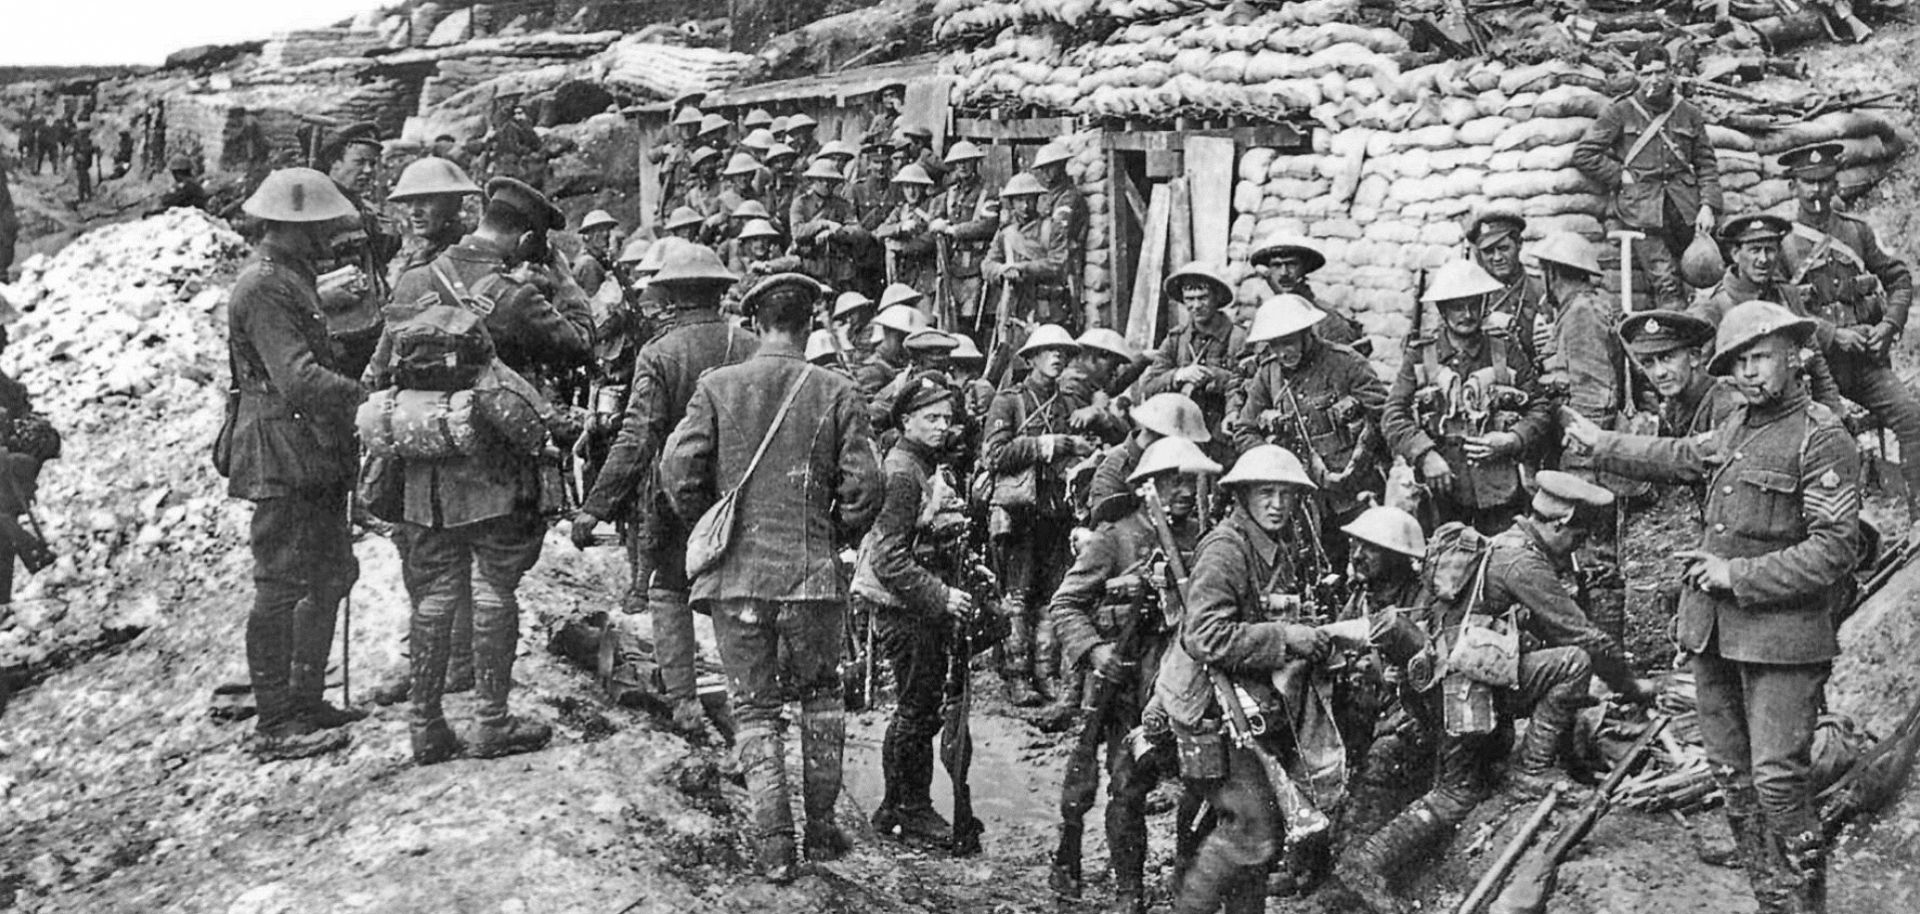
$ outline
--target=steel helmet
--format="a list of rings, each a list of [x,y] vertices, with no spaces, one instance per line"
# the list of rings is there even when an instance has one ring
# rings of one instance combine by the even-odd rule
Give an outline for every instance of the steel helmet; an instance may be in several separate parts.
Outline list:
[[[895,184],[916,184],[930,187],[936,183],[919,163],[909,163],[901,168],[890,181]]]
[[[829,159],[822,156],[814,159],[802,177],[809,179],[822,179],[836,181],[844,181],[846,176],[839,166]]]
[[[817,329],[809,335],[805,349],[804,356],[807,361],[817,364],[838,359],[838,350],[832,331]]]
[[[774,119],[769,112],[761,108],[753,108],[745,115],[741,125],[751,130],[755,128],[766,127],[772,124]]]
[[[685,244],[674,248],[663,256],[661,269],[653,278],[653,283],[665,286],[683,285],[692,286],[730,286],[740,278],[724,266],[715,252],[705,245]]]
[[[810,129],[817,126],[817,120],[804,113],[798,113],[789,117],[787,123],[787,130],[790,134],[794,130]]]
[[[195,171],[194,161],[184,154],[175,154],[168,159],[168,172],[173,173],[186,173],[190,174]],[[404,181],[404,171],[402,178]],[[390,193],[389,198],[393,198]]]
[[[768,128],[776,137],[785,134],[788,128],[789,120],[788,116],[779,116],[774,118],[768,126]]]
[[[885,287],[878,306],[883,310],[896,305],[913,305],[925,299],[923,294],[910,286],[900,283],[892,283]]]
[[[907,336],[904,345],[911,350],[950,352],[958,347],[957,335],[929,326],[912,332]]]
[[[986,154],[977,146],[964,138],[953,143],[947,151],[942,162],[949,165],[964,161],[982,160]]]
[[[704,222],[703,217],[690,206],[679,206],[670,213],[665,225],[666,230],[670,232],[681,228],[700,225]]]
[[[926,314],[911,305],[900,304],[882,308],[872,322],[876,326],[893,330],[908,335],[930,326],[930,321]]]
[[[849,160],[858,156],[859,150],[850,143],[837,139],[825,143],[819,151],[815,154],[815,158],[843,157]],[[789,132],[793,129],[790,125]]]
[[[730,125],[727,119],[717,114],[705,114],[701,120],[699,134],[704,135],[726,130]]]
[[[1137,484],[1163,473],[1201,474],[1216,475],[1222,473],[1222,467],[1206,455],[1197,444],[1185,438],[1167,437],[1155,442],[1147,447],[1126,481],[1130,484]]]
[[[1408,512],[1398,507],[1378,505],[1367,509],[1341,529],[1347,536],[1417,559],[1424,557],[1426,550],[1425,536],[1417,520]]]
[[[1049,323],[1041,325],[1035,329],[1017,353],[1023,357],[1046,349],[1059,349],[1071,352],[1078,351],[1078,344],[1064,328],[1056,324]]]
[[[1178,437],[1201,443],[1211,442],[1211,436],[1202,411],[1192,399],[1182,393],[1164,392],[1152,396],[1130,410],[1129,415],[1133,422],[1143,428],[1165,437]]]
[[[325,222],[345,218],[357,218],[360,214],[328,175],[310,168],[297,167],[277,170],[270,173],[242,206],[247,214],[264,220],[295,223]]]
[[[964,334],[957,334],[957,346],[949,355],[949,362],[977,362],[984,363],[985,357],[971,337]]]
[[[1030,167],[1037,170],[1048,165],[1066,161],[1072,158],[1072,154],[1063,143],[1056,140],[1048,143],[1037,152]]]
[[[1227,474],[1220,479],[1221,485],[1278,483],[1312,489],[1317,488],[1296,456],[1285,448],[1270,443],[1254,447],[1242,454]]]
[[[1531,249],[1536,259],[1543,263],[1552,263],[1582,271],[1593,276],[1599,276],[1602,272],[1596,251],[1592,243],[1582,236],[1573,232],[1557,231],[1548,234]]]
[[[711,147],[703,146],[696,150],[690,157],[689,161],[691,167],[698,168],[704,165],[708,162],[717,160],[720,155],[719,151]]]
[[[1163,284],[1163,292],[1169,297],[1177,297],[1180,293],[1181,289],[1192,281],[1200,281],[1209,287],[1214,298],[1223,302],[1231,301],[1233,297],[1232,287],[1219,274],[1216,268],[1205,262],[1194,260],[1167,277]]]
[[[1262,302],[1255,314],[1246,341],[1256,343],[1273,341],[1310,328],[1326,318],[1326,313],[1302,296],[1295,294],[1280,294],[1269,297]]]
[[[703,123],[704,115],[697,107],[689,105],[680,109],[673,121],[674,126],[697,126]]]
[[[1455,259],[1442,264],[1433,274],[1429,286],[1420,301],[1427,303],[1433,303],[1474,298],[1502,291],[1504,286],[1475,261],[1464,259]]]
[[[649,275],[658,273],[668,255],[678,248],[694,244],[674,235],[659,239],[647,249],[645,253],[635,266],[636,271]]]
[[[750,153],[734,153],[723,172],[726,176],[749,175],[755,174],[762,168],[759,162]]]
[[[771,219],[771,214],[764,204],[757,200],[748,199],[737,205],[730,215],[732,219]]]
[[[616,263],[623,264],[638,264],[644,259],[646,254],[655,244],[654,239],[638,235],[628,240],[616,259]]]
[[[590,212],[583,218],[578,231],[583,234],[600,229],[608,229],[617,228],[620,222],[605,211],[597,209]]]
[[[856,291],[847,291],[840,294],[836,300],[832,315],[833,319],[838,320],[848,317],[858,310],[865,309],[870,310],[874,308],[874,302],[866,296]]]
[[[1044,193],[1045,189],[1031,173],[1021,172],[1010,179],[1000,192],[999,196],[1003,198],[1032,195],[1036,196]]]
[[[1780,304],[1752,299],[1736,305],[1722,317],[1715,340],[1715,351],[1707,366],[1710,374],[1723,375],[1730,373],[1733,359],[1742,351],[1764,337],[1777,334],[1786,335],[1798,345],[1805,345],[1817,326],[1813,319],[1800,317]]]
[[[745,240],[757,238],[766,238],[779,239],[784,237],[780,231],[773,226],[769,220],[761,218],[754,218],[747,222],[738,235],[739,240]]]
[[[1107,328],[1092,328],[1083,332],[1077,341],[1082,350],[1091,350],[1111,355],[1125,362],[1132,362],[1136,354],[1119,333]]]
[[[793,147],[783,142],[777,142],[765,153],[766,161],[771,162],[779,159],[795,157],[799,154]]]
[[[1248,258],[1251,264],[1262,265],[1285,256],[1297,257],[1303,261],[1306,273],[1312,273],[1325,265],[1326,258],[1309,240],[1298,236],[1278,235],[1255,244]]]
[[[447,194],[459,195],[480,193],[481,189],[456,163],[444,158],[430,156],[417,159],[403,169],[387,197],[391,201],[402,202],[423,197]]]
[[[764,151],[772,148],[775,141],[771,131],[763,127],[751,131],[741,142],[742,147]]]

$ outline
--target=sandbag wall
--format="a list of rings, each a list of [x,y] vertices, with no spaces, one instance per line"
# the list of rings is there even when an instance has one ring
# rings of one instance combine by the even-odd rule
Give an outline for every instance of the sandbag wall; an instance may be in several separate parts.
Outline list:
[[[1089,315],[1104,315],[1112,305],[1114,297],[1111,269],[1110,205],[1107,156],[1102,133],[1098,131],[1082,131],[1060,138],[1073,155],[1066,165],[1069,177],[1073,180],[1088,205],[1089,221],[1085,246],[1085,263],[1082,273],[1083,302]]]
[[[277,35],[266,43],[261,52],[260,65],[273,68],[286,68],[297,67],[330,57],[359,57],[386,45],[387,39],[377,31],[329,28],[291,31]]]

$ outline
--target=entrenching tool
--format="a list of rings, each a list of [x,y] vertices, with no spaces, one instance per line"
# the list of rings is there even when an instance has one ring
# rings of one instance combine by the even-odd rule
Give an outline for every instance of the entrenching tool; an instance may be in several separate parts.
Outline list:
[[[1610,231],[1608,237],[1619,241],[1621,262],[1620,273],[1621,316],[1632,313],[1632,243],[1647,238],[1644,232],[1628,229]]]

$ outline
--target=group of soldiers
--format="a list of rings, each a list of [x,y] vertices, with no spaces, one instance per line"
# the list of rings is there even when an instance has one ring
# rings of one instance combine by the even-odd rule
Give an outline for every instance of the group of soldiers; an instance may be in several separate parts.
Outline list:
[[[1860,461],[1844,396],[1901,432],[1914,396],[1891,375],[1886,352],[1903,330],[1912,280],[1863,223],[1834,210],[1837,144],[1786,154],[1799,202],[1795,218],[1695,211],[1684,225],[1718,222],[1728,273],[1690,306],[1658,278],[1659,308],[1621,314],[1587,238],[1552,233],[1530,244],[1519,214],[1478,212],[1467,226],[1468,251],[1422,279],[1419,319],[1390,379],[1376,373],[1358,325],[1313,294],[1323,256],[1307,238],[1265,239],[1250,254],[1271,292],[1243,322],[1221,264],[1188,264],[1163,284],[1179,324],[1149,351],[1082,319],[1073,283],[1086,212],[1053,144],[997,191],[983,189],[972,143],[934,151],[929,130],[892,128],[898,93],[861,148],[816,139],[805,115],[729,122],[683,101],[673,118],[682,140],[656,151],[664,190],[653,224],[623,240],[610,214],[589,213],[571,261],[552,242],[568,221],[535,187],[507,177],[478,184],[447,158],[416,159],[385,196],[405,213],[406,238],[370,245],[376,136],[346,131],[311,168],[274,171],[245,204],[262,237],[231,298],[234,406],[219,451],[234,496],[253,500],[256,598],[246,637],[261,755],[283,759],[339,749],[360,712],[321,698],[334,615],[354,580],[353,525],[391,521],[412,606],[408,669],[381,691],[409,703],[416,762],[537,750],[551,730],[508,710],[521,578],[538,560],[547,523],[567,516],[576,546],[617,524],[633,571],[626,609],[647,612],[671,725],[693,740],[711,737],[696,681],[695,613],[713,618],[761,870],[778,881],[849,846],[834,818],[849,705],[892,683],[875,830],[889,840],[971,853],[985,829],[958,794],[950,822],[930,797],[936,756],[965,790],[975,657],[990,656],[1005,699],[1045,729],[1076,729],[1049,883],[1062,896],[1081,895],[1083,826],[1104,768],[1115,912],[1146,909],[1146,799],[1157,783],[1179,781],[1174,911],[1261,911],[1269,891],[1310,891],[1332,874],[1375,911],[1403,911],[1409,869],[1501,785],[1536,795],[1567,779],[1574,715],[1596,691],[1641,706],[1658,695],[1625,650],[1616,504],[1643,496],[1646,481],[1691,485],[1702,494],[1700,547],[1687,553],[1675,637],[1696,675],[1703,737],[1762,910],[1823,910],[1823,849],[1808,790],[1811,735],[1836,643],[1832,615],[1859,553]],[[1665,60],[1643,60],[1643,91],[1616,104],[1650,116],[1637,129],[1612,110],[1588,137],[1620,191],[1622,225],[1655,235],[1635,199],[1671,217],[1679,184],[1716,198],[1710,176],[1680,169],[1684,99],[1658,93]],[[363,442],[370,406],[431,394],[472,338],[487,341],[467,385],[476,432],[456,453],[392,457]],[[785,765],[785,702],[798,702],[805,820],[797,841]],[[456,736],[441,696],[471,688],[482,700],[475,727]],[[1405,802],[1370,834],[1343,834],[1352,805]],[[1422,758],[1410,785],[1380,755]],[[512,421],[516,402],[537,404],[542,428]],[[1388,490],[1401,473],[1419,497],[1403,505]],[[638,648],[616,639],[615,666]]]

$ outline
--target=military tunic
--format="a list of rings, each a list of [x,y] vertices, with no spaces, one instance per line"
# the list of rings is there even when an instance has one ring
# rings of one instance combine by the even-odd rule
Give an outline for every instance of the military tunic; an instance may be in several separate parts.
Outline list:
[[[1234,446],[1242,453],[1268,441],[1282,444],[1317,472],[1314,454],[1328,472],[1317,479],[1329,513],[1344,516],[1359,504],[1359,492],[1378,492],[1384,484],[1381,441],[1376,429],[1388,389],[1365,358],[1346,345],[1315,340],[1305,350],[1301,363],[1290,375],[1270,352],[1261,356],[1246,387]],[[1309,441],[1299,441],[1299,425],[1304,425]],[[1296,403],[1301,416],[1298,426],[1291,417]],[[1265,417],[1270,410],[1281,414],[1275,421]],[[1345,419],[1335,420],[1335,411],[1346,413]]]
[[[1426,452],[1437,449],[1454,472],[1452,491],[1434,494],[1443,514],[1464,511],[1463,517],[1447,516],[1443,520],[1485,514],[1490,525],[1502,526],[1525,496],[1519,473],[1520,457],[1539,444],[1551,430],[1551,405],[1538,395],[1533,364],[1508,352],[1508,341],[1483,333],[1458,343],[1451,332],[1442,330],[1437,336],[1410,342],[1383,409],[1380,426],[1389,446],[1417,469]],[[1467,428],[1447,429],[1432,408],[1415,404],[1421,390],[1441,380],[1431,375],[1425,363],[1431,358],[1435,370],[1449,369],[1463,382],[1474,372],[1491,367],[1507,378],[1499,382],[1517,392],[1517,402],[1503,404],[1489,415],[1483,434],[1497,430],[1509,431],[1518,438],[1517,453],[1469,465],[1464,448],[1464,437],[1475,432]]]
[[[794,198],[789,214],[794,250],[802,259],[803,267],[808,274],[838,290],[866,290],[867,283],[861,283],[862,262],[871,243],[870,234],[859,225],[853,204],[839,196],[820,196],[810,190]]]
[[[1229,395],[1235,384],[1238,361],[1246,345],[1246,332],[1223,310],[1217,310],[1205,325],[1195,325],[1190,321],[1171,331],[1154,354],[1140,382],[1142,396],[1150,396],[1164,392],[1187,392],[1206,416],[1210,429],[1217,431],[1227,408]],[[1175,377],[1179,370],[1189,366],[1199,367],[1202,377],[1189,391]]]
[[[948,293],[956,304],[954,313],[969,323],[983,307],[980,301],[982,285],[981,265],[1000,224],[1000,203],[981,178],[977,176],[970,180],[957,179],[931,202],[931,214],[936,219],[945,219],[952,228],[947,277]]]
[[[1587,654],[1592,671],[1616,691],[1629,694],[1634,690],[1633,674],[1619,643],[1596,626],[1578,601],[1579,590],[1569,556],[1548,549],[1537,519],[1524,517],[1492,539],[1486,564],[1483,607],[1488,614],[1499,615],[1516,608],[1524,611],[1520,622],[1523,633],[1547,647],[1578,647]]]
[[[1002,222],[994,236],[982,265],[982,276],[988,283],[989,316],[997,319],[1001,289],[1010,287],[1009,305],[1010,317],[1041,323],[1060,323],[1070,328],[1077,317],[1071,309],[1066,282],[1071,242],[1052,220],[1042,215],[1023,223]],[[1003,272],[1010,268],[1018,268],[1018,279],[1008,281]]]
[[[1649,237],[1633,245],[1635,263],[1648,273],[1661,308],[1677,309],[1685,306],[1686,287],[1678,272],[1677,261],[1694,234],[1694,221],[1702,204],[1721,214],[1725,211],[1716,158],[1704,115],[1693,103],[1675,94],[1662,128],[1647,141],[1641,140],[1661,115],[1638,93],[1610,103],[1574,146],[1573,166],[1612,194],[1608,226],[1644,231]]]

